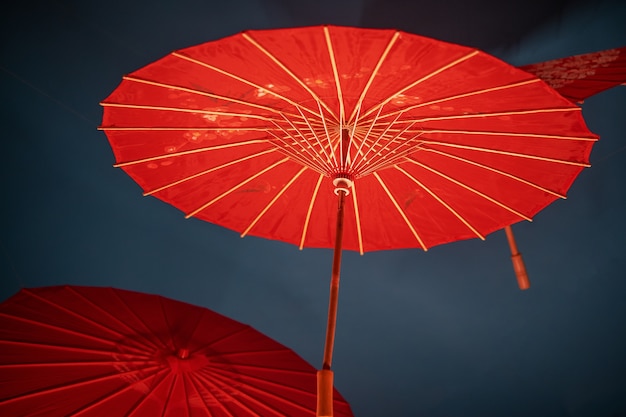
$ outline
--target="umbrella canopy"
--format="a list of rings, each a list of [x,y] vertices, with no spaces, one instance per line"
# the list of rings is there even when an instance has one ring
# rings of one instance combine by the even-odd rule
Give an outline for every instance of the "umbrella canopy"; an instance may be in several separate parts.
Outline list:
[[[177,207],[186,214],[236,230],[240,233],[289,242],[304,247],[334,247],[333,221],[336,209],[335,182],[338,178],[352,191],[346,202],[343,248],[360,251],[417,247],[423,249],[460,239],[481,238],[512,223],[529,219],[555,199],[562,198],[582,168],[588,166],[588,156],[597,137],[587,130],[579,109],[536,77],[478,50],[397,31],[331,27],[252,31],[178,51],[126,76],[118,88],[104,102],[103,128],[110,142],[118,164],[149,194]]]
[[[319,387],[318,416],[332,416],[332,360],[342,248],[364,251],[415,247],[424,249],[460,239],[479,238],[532,216],[565,193],[587,163],[596,136],[586,128],[580,109],[534,75],[505,63],[481,51],[399,31],[322,26],[290,29],[251,31],[177,51],[125,77],[119,87],[103,101],[103,126],[118,163],[148,194],[176,206],[189,216],[216,223],[242,233],[289,242],[304,247],[334,247],[327,331]],[[511,245],[517,271],[525,276],[518,253]]]
[[[195,417],[278,416],[293,417],[314,415],[316,376],[314,368],[290,350],[248,326],[206,309],[158,296],[110,288],[60,286],[24,289],[0,305],[0,415],[7,417],[27,416],[158,416]],[[338,416],[352,416],[350,409],[339,393],[335,393],[335,411]]]

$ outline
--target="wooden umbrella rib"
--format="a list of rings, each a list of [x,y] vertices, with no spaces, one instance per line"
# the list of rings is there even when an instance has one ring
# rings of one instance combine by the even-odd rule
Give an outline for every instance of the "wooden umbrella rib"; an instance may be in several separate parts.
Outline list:
[[[150,191],[144,192],[143,196],[148,196],[164,190],[181,184],[185,182],[202,176],[221,169],[243,162],[247,160],[253,159],[276,151],[275,149],[270,149],[264,151],[246,156],[211,168],[192,175],[187,176],[179,179],[179,180],[166,184]]]
[[[344,123],[345,119],[345,111],[341,86],[334,52],[330,36],[330,32],[328,26],[323,26],[324,34],[331,64],[335,81],[338,99],[339,105],[340,106],[339,123],[340,127],[342,127]]]
[[[123,79],[130,81],[178,91],[188,92],[189,93],[212,98],[255,108],[268,111],[274,113],[279,113],[280,111],[272,107],[259,104],[231,97],[220,95],[199,90],[170,84],[162,83],[154,81],[131,76],[124,76]]]
[[[560,107],[558,108],[535,109],[531,110],[515,110],[499,112],[468,114],[461,114],[445,116],[426,117],[415,119],[403,119],[403,122],[413,122],[420,123],[434,121],[468,119],[472,119],[492,117],[496,117],[518,115],[538,114],[577,111],[581,111],[581,108],[576,108],[566,107],[564,108]]]
[[[407,132],[415,123],[411,123],[404,129],[399,132],[394,134],[379,150],[374,153],[374,157],[379,157],[379,161],[378,164],[383,164],[387,161],[383,161],[386,157],[386,155],[382,155],[383,151],[389,150],[389,153],[393,153],[401,146],[411,142],[421,135],[421,133],[412,137],[409,139],[405,139],[400,136]],[[397,138],[404,139],[402,143],[399,143],[397,147],[391,150],[391,145],[396,142]],[[359,169],[355,167],[355,170]],[[379,137],[382,138],[382,135]]]
[[[0,317],[2,317],[40,327],[79,337],[83,339],[94,341],[111,347],[115,346],[117,342],[113,340],[88,334],[63,327],[59,326],[53,324],[31,319],[24,317],[14,316],[10,314],[0,312]]]
[[[157,389],[167,378],[167,370],[162,368],[158,372],[145,376],[139,380],[133,382],[121,387],[117,388],[112,391],[107,392],[107,395],[96,400],[73,412],[66,417],[77,417],[94,409],[104,402],[107,401],[128,391],[132,391],[137,389],[137,383],[147,380],[149,378],[155,377],[160,373],[165,374],[152,389],[152,391],[147,392],[137,403],[133,404],[131,408],[127,410],[125,415],[129,416],[148,398],[150,393]]]
[[[367,150],[359,162],[354,165],[353,170],[356,171],[366,163],[366,159],[370,152],[372,152],[375,146],[382,140],[384,136],[388,131],[396,122],[400,118],[402,114],[398,114],[394,120],[389,124],[388,124],[383,132],[378,135],[378,136],[371,146],[369,146]],[[365,138],[363,142],[365,144]]]
[[[392,116],[399,112],[408,112],[415,109],[439,103],[455,100],[461,98],[465,98],[497,91],[524,86],[542,81],[536,77],[532,79],[508,84],[495,87],[486,88],[465,93],[445,97],[417,104],[384,114],[383,117],[387,117]]]
[[[547,139],[560,139],[564,140],[587,141],[594,142],[598,141],[598,137],[583,137],[577,136],[555,135],[531,133],[520,133],[508,132],[486,131],[462,130],[439,129],[420,129],[421,132],[426,133],[446,133],[451,134],[474,135],[499,136],[522,137],[527,137]]]
[[[323,172],[327,172],[331,169],[329,165],[331,159],[327,159],[326,163],[321,159],[317,153],[310,153],[309,148],[314,148],[312,145],[302,132],[292,121],[285,117],[285,119],[287,122],[296,132],[303,140],[304,144],[296,139],[296,137],[290,134],[280,125],[276,124],[276,126],[284,132],[287,136],[291,138],[297,143],[301,146],[302,150],[308,154],[314,164],[316,164],[321,168]],[[313,131],[314,136],[321,147],[321,143]],[[322,150],[326,155],[325,150],[322,146]],[[305,144],[309,146],[305,146]]]
[[[498,169],[461,157],[445,152],[426,147],[423,147],[422,150],[439,154],[440,155],[454,159],[488,170],[503,176],[510,178],[514,180],[562,199],[566,199],[565,195],[561,194],[524,179],[520,177]]]
[[[313,192],[307,211],[304,224],[300,242],[299,249],[301,250],[303,249],[306,236],[314,204],[322,181],[324,177],[322,174],[320,174]]]
[[[37,343],[29,341],[20,341],[4,339],[0,341],[0,345],[11,345],[19,347],[42,348],[67,352],[74,352],[80,354],[100,355],[107,356],[111,356],[111,350],[95,349],[72,346],[51,344],[52,343]],[[134,353],[125,353],[128,357],[137,358],[145,358],[136,360],[145,360],[151,358],[149,353],[141,352],[144,354]],[[9,366],[7,365],[0,365],[0,367]]]
[[[378,173],[374,171],[373,175],[378,181],[388,197],[395,207],[418,242],[424,251],[428,250],[421,238],[408,218],[406,214],[397,202],[390,191],[382,180]]]
[[[166,394],[164,398],[164,402],[162,410],[162,417],[164,417],[169,414],[170,415],[173,413],[168,413],[168,409],[170,402],[172,399],[172,394],[176,385],[177,379],[182,373],[176,373],[171,375],[171,378],[167,378],[170,380],[169,389],[167,395]]]
[[[103,102],[100,104],[104,107],[111,107],[133,109],[151,110],[166,111],[188,113],[212,115],[218,116],[239,117],[252,118],[270,122],[274,119],[264,116],[245,113],[213,111],[209,110],[185,108],[165,106],[159,106],[145,105],[122,103]],[[231,127],[231,130],[237,130],[237,127]],[[224,127],[224,130],[229,130],[228,127]]]
[[[254,227],[263,216],[287,190],[300,176],[308,167],[302,167],[289,181],[272,199],[255,218],[247,228],[240,235],[242,238],[247,235],[250,230]]]
[[[104,365],[113,366],[117,364],[145,364],[148,362],[152,365],[157,365],[153,358],[149,360],[105,360],[77,361],[72,362],[68,361],[48,362],[16,363],[6,364],[0,364],[0,369],[29,369],[27,368],[39,369],[61,367],[85,367],[87,368],[96,365]],[[111,352],[106,352],[110,357]]]
[[[259,131],[264,132],[268,130],[268,126],[233,127],[230,128],[222,126],[218,127],[192,127],[188,126],[182,127],[167,127],[163,126],[157,127],[135,127],[137,126],[129,127],[105,126],[101,126],[96,129],[103,131],[222,131],[226,130],[247,131]]]
[[[248,183],[279,165],[280,165],[290,160],[290,158],[285,158],[278,161],[246,179],[218,196],[214,198],[210,201],[204,204],[200,207],[185,215],[185,218],[189,218],[196,215],[199,212],[205,209],[243,186]]]
[[[186,60],[193,63],[204,67],[255,88],[286,102],[298,109],[302,109],[310,113],[316,115],[315,111],[304,106],[302,106],[298,103],[286,97],[260,85],[250,81],[244,78],[209,64],[187,56],[179,52],[173,52],[172,55],[178,58]]]
[[[252,375],[239,373],[230,369],[226,368],[213,368],[211,372],[215,372],[221,375],[226,376],[231,375],[244,379],[247,381],[261,382],[263,385],[267,385],[279,388],[288,391],[295,393],[301,394],[305,396],[313,397],[316,395],[309,390],[298,388],[288,385],[283,384],[273,381],[269,379],[257,377]],[[302,376],[306,376],[310,377],[312,373],[303,373]]]
[[[224,403],[232,403],[245,410],[245,414],[254,417],[264,417],[248,406],[242,399],[244,398],[249,400],[248,395],[240,390],[235,388],[235,384],[231,384],[233,379],[239,384],[240,380],[232,378],[228,378],[225,384],[224,377],[220,378],[218,374],[211,372],[201,371],[193,375],[193,380],[207,388],[203,391],[210,393],[213,399],[219,406],[221,410],[226,412],[230,416],[235,417],[227,408]],[[218,382],[236,392],[236,395],[232,395],[226,391],[223,387],[216,383]],[[282,414],[275,413],[282,417],[289,417]],[[254,398],[250,401],[254,402]],[[276,411],[271,409],[269,411]]]
[[[285,141],[285,139],[278,136],[270,132],[273,137],[274,135],[275,141],[280,142],[280,144],[275,144],[278,151],[288,156],[300,164],[309,168],[314,171],[322,174],[327,171],[324,167],[319,164],[319,160],[313,160],[315,159],[308,160],[304,158],[299,154],[297,152],[291,144]]]
[[[353,162],[350,151],[353,144],[356,146],[354,138],[356,134],[357,124],[362,106],[361,108],[361,103],[357,103],[356,110],[357,108],[356,115],[356,120],[352,127],[350,131],[348,146],[346,153],[347,164],[346,170],[349,170]],[[359,156],[359,151],[355,152],[355,157]]]
[[[425,191],[434,198],[459,220],[473,232],[476,236],[482,240],[485,240],[485,237],[474,227],[459,213],[448,204],[440,197],[430,189],[417,179],[409,173],[400,167],[396,165],[394,167],[401,172]]]
[[[357,150],[356,155],[361,155],[361,158],[364,160],[365,155],[362,150],[362,149],[364,145],[367,141],[369,136],[373,129],[379,114],[381,113],[383,107],[380,107],[376,116],[372,121],[372,122],[366,133],[363,138]],[[354,168],[351,169],[354,171]],[[358,165],[358,162],[357,164],[354,165]]]
[[[235,147],[259,144],[268,144],[267,140],[258,139],[239,142],[237,142],[194,149],[183,151],[169,153],[135,160],[115,164],[114,167],[122,167],[155,161],[168,158],[188,155],[197,153],[208,152],[218,150],[227,149]]]
[[[71,286],[67,286],[66,290],[72,293],[77,297],[78,297],[98,311],[100,315],[105,315],[122,327],[128,331],[136,334],[136,329],[133,328],[127,323],[123,320],[120,319],[109,311],[95,303],[93,300],[87,297],[81,293]],[[146,352],[149,352],[154,348],[154,342],[145,337],[140,337],[143,341],[142,345],[147,347]],[[118,331],[117,334],[121,336],[126,336]],[[139,343],[139,337],[133,340]],[[46,301],[42,296],[40,301]],[[111,290],[114,292],[117,294],[116,290]],[[77,314],[82,317],[82,314],[75,313]],[[31,295],[36,296],[33,292]]]
[[[419,79],[404,87],[395,93],[388,96],[388,98],[370,109],[364,113],[362,117],[366,117],[374,111],[379,107],[385,105],[398,95],[435,76],[446,70],[447,70],[471,58],[478,54],[480,52],[478,50],[474,50],[468,54],[443,66]]]
[[[78,319],[83,322],[84,322],[93,327],[104,331],[117,337],[124,337],[123,333],[117,330],[102,324],[89,318],[85,315],[77,312],[63,305],[57,303],[45,297],[41,296],[34,291],[28,289],[23,290],[31,297],[42,303],[52,307],[60,311]],[[90,300],[84,297],[80,297],[85,301],[90,304],[92,308],[95,307],[102,312],[102,310]],[[50,323],[41,323],[46,325],[50,325]],[[71,290],[77,295],[79,294],[75,291]],[[127,329],[129,328],[124,325]],[[108,339],[104,339],[108,341]]]
[[[268,390],[263,390],[252,385],[241,379],[234,379],[236,381],[238,386],[244,386],[248,389],[245,391],[234,387],[234,384],[230,384],[233,379],[214,371],[211,375],[212,375],[214,379],[219,381],[238,393],[237,397],[244,398],[253,403],[273,413],[282,417],[292,417],[278,410],[262,399],[262,397],[268,397],[273,400],[295,408],[306,413],[311,413],[310,409],[289,399]],[[252,391],[258,395],[256,396],[250,395]],[[227,394],[230,398],[235,398],[229,394]],[[261,393],[261,397],[257,396]]]
[[[591,165],[587,163],[563,160],[532,155],[486,148],[464,145],[443,142],[426,140],[421,140],[422,144],[436,145],[456,148],[498,154],[542,161],[582,167],[590,167]]]
[[[4,399],[0,399],[0,405],[4,405],[30,399],[36,398],[40,396],[72,389],[77,387],[81,387],[95,383],[113,380],[114,381],[119,381],[121,375],[130,375],[142,372],[147,372],[162,369],[154,365],[154,367],[147,368],[125,372],[121,372],[117,371],[111,374],[94,378],[80,380],[60,386],[56,386],[48,388],[42,388],[23,394],[13,397]]]
[[[306,118],[300,111],[302,117],[310,131],[313,135],[319,145],[321,150],[324,154],[325,155],[327,164],[331,165],[331,158],[330,154],[326,152],[326,149],[321,140],[318,136],[315,130],[312,126],[308,118]],[[332,152],[332,146],[328,149]],[[316,115],[319,116],[319,114]],[[325,127],[325,122],[324,125]]]
[[[322,121],[323,126],[324,130],[328,143],[329,148],[329,152],[335,165],[335,167],[339,167],[339,164],[336,157],[335,152],[335,147],[333,147],[333,146],[329,130],[321,107],[321,103],[318,102],[319,115]],[[331,163],[330,160],[329,163]]]
[[[532,221],[531,218],[521,213],[509,206],[479,191],[474,188],[451,177],[433,168],[423,164],[411,158],[407,158],[407,162],[408,161],[425,169],[467,190],[496,205],[514,214],[519,217],[528,221]]]
[[[134,307],[128,300],[121,296],[121,292],[113,289],[110,289],[111,296],[116,297],[120,304],[126,309],[127,313],[134,317],[136,321],[140,324],[143,329],[144,333],[144,339],[148,335],[154,336],[154,339],[151,339],[155,346],[162,348],[168,348],[167,344],[163,341],[158,333],[154,333],[151,326],[147,323],[144,317],[142,317]],[[159,343],[155,343],[156,340]]]
[[[400,31],[395,31],[378,60],[377,63],[372,71],[368,80],[362,91],[355,108],[349,118],[348,124],[351,124],[354,119],[356,111],[356,108],[361,106],[370,87],[374,79],[383,63],[387,57],[393,46],[400,35]],[[369,110],[366,114],[370,114]]]
[[[352,190],[351,188],[354,209],[355,219],[356,228],[359,247],[359,252],[362,256],[364,253],[361,222],[359,209],[358,206],[358,202],[356,189],[357,189],[356,185],[353,185]]]
[[[281,61],[273,54],[261,45],[253,38],[247,33],[242,33],[243,37],[264,54],[282,70],[287,74],[311,95],[312,98],[320,104],[333,116],[336,121],[339,121],[338,117],[326,103],[322,101],[320,97],[296,75]]]
[[[413,137],[406,140],[407,147],[403,150],[396,153],[395,152],[401,147],[399,146],[392,151],[396,154],[394,156],[385,160],[380,160],[359,173],[359,177],[363,177],[383,168],[391,166],[400,160],[405,158],[412,153],[416,152],[422,149],[423,142],[421,140],[413,143],[411,146],[409,146],[412,141],[421,135],[418,134]]]
[[[187,375],[196,392],[197,396],[201,399],[203,403],[206,408],[206,414],[210,417],[212,411],[210,411],[215,403],[227,417],[235,417],[235,415],[231,413],[231,411],[221,403],[211,391],[206,389],[201,390],[200,387],[201,385],[204,389],[204,385],[200,381],[204,379],[201,375],[195,374]],[[210,395],[213,401],[213,405],[209,405],[207,402],[206,394]]]

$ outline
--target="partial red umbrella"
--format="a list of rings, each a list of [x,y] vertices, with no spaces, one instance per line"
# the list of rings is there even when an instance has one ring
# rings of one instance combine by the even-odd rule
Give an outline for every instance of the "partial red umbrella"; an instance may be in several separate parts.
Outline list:
[[[519,67],[519,68],[529,72],[544,80],[563,96],[574,102],[581,103],[586,99],[591,96],[616,86],[626,84],[626,47],[616,48],[551,60]]]
[[[321,375],[322,386],[329,386],[338,292],[342,248],[361,252],[402,248],[427,248],[461,239],[480,238],[522,220],[528,220],[553,201],[564,197],[569,187],[587,163],[596,136],[587,129],[579,108],[538,78],[479,50],[398,31],[329,26],[251,31],[177,51],[124,77],[120,85],[102,103],[104,114],[101,129],[106,132],[119,166],[149,194],[177,207],[188,216],[225,226],[240,233],[288,242],[303,247],[334,248],[328,328]],[[317,415],[331,415],[329,402]]]
[[[291,350],[250,327],[207,309],[159,296],[111,288],[60,286],[24,289],[0,305],[0,415],[4,417],[42,416],[51,417],[81,416],[176,417],[257,417],[262,416],[295,417],[314,416],[316,403],[316,370]],[[349,406],[339,393],[334,392],[336,416],[353,416]]]

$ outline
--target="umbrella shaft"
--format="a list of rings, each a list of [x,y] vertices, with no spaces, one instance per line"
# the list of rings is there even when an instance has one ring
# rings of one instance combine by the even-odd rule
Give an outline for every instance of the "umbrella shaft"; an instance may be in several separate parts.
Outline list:
[[[332,361],[336,324],[340,274],[342,247],[344,212],[345,191],[338,191],[338,204],[335,243],[333,258],[332,272],[330,288],[328,317],[325,342],[323,364],[323,369],[330,369]]]

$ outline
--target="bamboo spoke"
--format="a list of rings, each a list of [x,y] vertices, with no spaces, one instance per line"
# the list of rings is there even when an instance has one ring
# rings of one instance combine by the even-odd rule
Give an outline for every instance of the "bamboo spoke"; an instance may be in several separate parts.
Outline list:
[[[267,131],[269,126],[233,127],[225,127],[221,126],[215,127],[205,127],[207,126],[199,127],[195,126],[175,127],[135,127],[137,126],[129,127],[105,126],[101,126],[96,129],[103,131],[209,131],[207,132],[216,131],[230,131],[234,130],[241,131],[258,131],[263,132]]]
[[[261,45],[253,38],[247,33],[243,33],[242,36],[264,54],[295,81],[310,94],[312,98],[320,104],[324,109],[330,113],[337,122],[339,122],[339,118],[334,113],[330,107],[312,90],[281,61],[273,54]]]
[[[250,81],[244,78],[209,64],[184,55],[179,52],[173,52],[172,55],[176,57],[193,63],[199,65],[245,84],[271,95],[290,104],[296,108],[301,109],[316,116],[316,112],[286,97],[260,85]]]
[[[417,179],[409,173],[403,169],[396,165],[394,167],[405,175],[411,180],[435,199],[447,209],[451,213],[466,226],[479,238],[485,241],[485,237],[475,228],[470,224],[468,220],[455,210],[441,198]]]
[[[279,150],[296,161],[302,165],[306,166],[316,172],[323,173],[327,172],[326,167],[322,165],[320,159],[313,157],[311,159],[307,159],[301,156],[297,151],[292,144],[289,143],[283,138],[270,132],[275,139],[274,143]]]
[[[378,181],[388,197],[395,207],[396,209],[403,219],[405,223],[424,251],[428,250],[424,243],[417,232],[404,211],[397,202],[390,191],[380,177],[378,173],[374,172],[373,175]]]
[[[104,107],[111,107],[133,109],[153,110],[162,111],[168,111],[185,113],[202,114],[216,116],[239,117],[258,119],[269,122],[273,121],[274,119],[264,116],[246,113],[212,111],[208,110],[184,108],[164,106],[141,105],[122,103],[103,102],[99,103]],[[237,130],[237,127],[229,127],[233,130]],[[227,130],[230,128],[226,126],[222,130]]]
[[[504,209],[514,214],[519,217],[528,221],[532,221],[532,219],[509,206],[479,191],[474,188],[451,177],[433,168],[423,164],[413,159],[408,158],[407,161],[419,166],[459,186]]]
[[[461,98],[465,98],[488,93],[507,89],[520,87],[539,82],[542,80],[534,78],[532,79],[495,87],[480,89],[465,93],[458,94],[424,102],[410,106],[391,112],[384,114],[383,117],[387,117],[392,116],[399,112],[406,112],[434,104],[443,103]]]
[[[231,97],[207,92],[195,89],[170,84],[162,83],[154,81],[131,76],[124,76],[123,79],[124,80],[140,83],[173,90],[186,92],[215,99],[238,104],[278,114],[280,111],[275,108]]]
[[[196,214],[210,206],[243,186],[248,183],[279,165],[280,165],[290,160],[290,158],[284,158],[271,165],[249,177],[245,180],[232,187],[218,196],[214,198],[200,207],[189,213],[184,218],[189,218],[196,215]]]
[[[325,161],[321,158],[319,154],[312,145],[310,141],[305,136],[300,129],[295,126],[292,121],[287,118],[285,119],[289,124],[296,132],[302,139],[302,142],[300,141],[294,136],[290,134],[284,129],[279,125],[277,125],[283,132],[302,148],[303,151],[309,155],[310,159],[316,163],[325,172],[330,169],[330,157]],[[325,150],[322,145],[321,142],[314,132],[314,136],[321,148],[320,150],[325,154]],[[313,149],[313,152],[312,152],[308,149]]]
[[[575,108],[568,107],[564,108],[551,108],[527,110],[515,110],[499,112],[468,114],[462,114],[443,116],[437,116],[412,119],[403,119],[402,122],[408,123],[412,122],[416,123],[420,123],[434,121],[469,119],[478,119],[490,117],[510,116],[519,115],[550,113],[581,111],[581,108]]]
[[[370,109],[364,113],[362,117],[366,117],[377,109],[378,107],[383,106],[389,102],[395,97],[400,94],[412,88],[426,80],[431,78],[439,74],[444,71],[453,67],[471,58],[479,53],[479,51],[475,50],[470,53],[456,60],[451,62],[419,79],[406,86],[395,93],[390,95],[388,98]]]
[[[359,252],[362,256],[364,253],[362,233],[360,214],[358,206],[357,191],[357,187],[353,184],[351,191],[353,202],[357,234],[359,246]]]
[[[148,196],[164,190],[181,184],[188,181],[230,166],[236,165],[236,164],[268,154],[276,151],[276,149],[270,149],[253,154],[216,166],[186,177],[180,178],[179,180],[169,183],[157,188],[147,192],[144,192],[143,196]]]
[[[362,91],[360,96],[357,102],[357,107],[361,107],[367,93],[372,83],[380,68],[385,60],[391,49],[400,35],[400,32],[396,31],[391,38],[378,60],[376,65],[372,71],[368,80]],[[355,116],[356,106],[349,118],[348,124],[351,124]],[[366,115],[370,113],[367,111]]]
[[[336,86],[338,100],[340,108],[339,117],[339,126],[342,127],[345,121],[345,113],[342,90],[339,77],[338,72],[336,61],[329,30],[330,29],[326,26],[323,27],[327,48],[330,59]]]
[[[486,148],[471,146],[442,142],[426,140],[422,140],[423,144],[443,146],[476,151],[517,157],[542,161],[574,166],[588,167],[592,166],[586,163],[562,160],[544,157],[528,154],[517,153],[517,152],[504,151]]]
[[[320,174],[313,192],[308,208],[304,224],[300,242],[299,249],[301,250],[303,249],[306,236],[309,225],[311,215],[316,198],[322,181],[324,177],[322,174]]]
[[[471,135],[475,135],[496,136],[533,138],[550,139],[575,140],[582,141],[588,141],[593,142],[598,141],[598,137],[581,137],[575,136],[553,135],[546,134],[526,133],[503,132],[489,131],[456,130],[446,129],[420,129],[421,132],[425,133],[439,133],[448,134]],[[409,122],[404,120],[400,122]]]
[[[498,169],[464,158],[430,148],[426,147],[422,147],[423,151],[431,152],[447,157],[461,161],[465,163],[473,165],[509,178],[527,185],[534,188],[550,194],[562,199],[566,199],[566,196],[562,194],[553,191],[534,183],[526,180],[520,177]]]
[[[300,176],[307,168],[303,166],[289,181],[272,199],[255,218],[251,223],[241,234],[242,238],[248,234],[248,233],[274,204]]]
[[[228,143],[226,144],[183,151],[176,152],[130,161],[115,164],[114,167],[122,167],[155,161],[168,158],[181,156],[199,153],[232,148],[235,147],[259,144],[268,144],[267,140],[256,139],[258,140],[252,140],[241,142]]]

